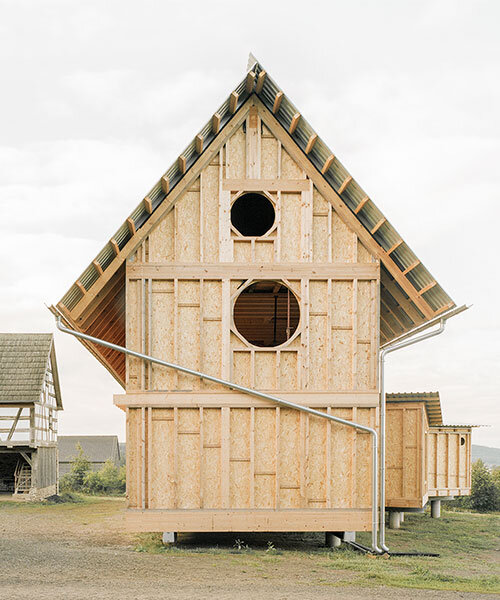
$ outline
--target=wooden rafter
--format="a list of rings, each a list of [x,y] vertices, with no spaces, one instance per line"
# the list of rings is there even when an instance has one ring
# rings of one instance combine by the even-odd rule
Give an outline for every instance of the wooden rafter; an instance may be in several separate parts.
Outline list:
[[[371,230],[371,233],[372,235],[376,233],[381,226],[386,222],[386,218],[384,217],[382,217],[375,225]]]
[[[132,236],[136,234],[136,229],[135,224],[132,218],[128,217],[126,221],[129,231]]]
[[[165,175],[161,178],[161,184],[162,190],[165,195],[168,195],[170,188],[170,186],[169,177]]]
[[[152,202],[150,198],[147,195],[144,199],[144,204],[145,210],[149,213],[147,214],[152,214],[153,210]]]
[[[333,163],[335,159],[335,155],[333,154],[331,154],[325,161],[321,170],[321,173],[324,174],[327,172]]]
[[[102,267],[99,262],[96,259],[92,261],[92,263],[97,272],[99,276],[103,274],[103,270]]]
[[[200,134],[198,134],[195,139],[195,143],[196,151],[200,155],[203,151],[204,139],[202,135]]]
[[[355,209],[354,212],[357,215],[363,208],[366,204],[370,200],[368,196],[364,196]]]
[[[180,155],[178,158],[178,168],[181,174],[185,174],[186,172],[186,158],[184,155]]]
[[[229,111],[232,115],[236,112],[238,100],[239,96],[237,92],[233,91],[230,96],[229,101]]]
[[[219,133],[220,129],[221,120],[221,116],[216,111],[212,117],[212,132],[217,135]]]
[[[264,70],[259,73],[257,80],[256,89],[256,93],[259,94],[262,90],[264,85],[265,79],[267,74],[265,70]]]
[[[254,85],[256,76],[255,72],[251,71],[247,74],[245,88],[247,94],[251,94],[253,90]]]
[[[403,245],[403,241],[404,240],[400,239],[388,249],[387,253],[390,254],[396,250],[402,243]]]
[[[296,112],[292,118],[289,128],[289,134],[292,135],[295,131],[301,118],[301,114]]]
[[[82,293],[84,295],[85,295],[87,291],[83,284],[78,280],[75,283],[75,284]]]
[[[404,275],[404,276],[410,272],[420,264],[420,260],[416,259],[418,260],[415,261],[404,270],[402,271],[402,275]]]
[[[109,243],[110,243],[111,246],[116,257],[117,256],[120,254],[120,249],[118,244],[114,238],[112,238]]]
[[[314,146],[318,138],[318,135],[316,134],[312,134],[309,139],[306,146],[305,153],[308,154],[310,153]]]
[[[339,186],[338,194],[342,194],[348,186],[352,181],[352,176],[348,175],[342,183],[340,187]]]
[[[435,280],[425,286],[418,292],[419,296],[421,296],[431,289],[438,284],[437,283]]]
[[[277,113],[281,105],[282,100],[284,95],[283,92],[279,91],[278,93],[277,91],[274,101],[272,110],[274,115]]]

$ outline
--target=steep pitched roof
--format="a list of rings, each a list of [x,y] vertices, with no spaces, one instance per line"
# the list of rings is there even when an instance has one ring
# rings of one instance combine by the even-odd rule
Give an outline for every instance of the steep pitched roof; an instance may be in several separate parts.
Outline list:
[[[84,453],[90,462],[104,462],[109,459],[114,459],[119,463],[120,453],[118,439],[116,435],[92,436],[58,436],[59,462],[71,462],[77,453],[77,444],[81,446]]]
[[[62,404],[53,339],[53,334],[47,333],[0,333],[0,403],[20,404],[38,402],[40,398],[48,363],[50,357],[57,406],[62,409]]]
[[[220,148],[222,144],[243,121],[250,102],[256,104],[265,123],[297,162],[305,169],[315,185],[371,252],[381,260],[381,293],[380,322],[382,343],[389,341],[451,309],[455,304],[420,261],[382,213],[270,76],[259,62],[254,62],[245,77],[188,146],[123,223],[114,235],[52,311],[63,316],[68,323],[78,330],[90,334],[99,330],[98,336],[123,345],[125,339],[124,324],[124,261],[144,239],[152,228],[173,206],[176,200]],[[124,383],[125,361],[121,353],[82,342],[110,371],[120,383]],[[100,318],[104,310],[107,318]]]

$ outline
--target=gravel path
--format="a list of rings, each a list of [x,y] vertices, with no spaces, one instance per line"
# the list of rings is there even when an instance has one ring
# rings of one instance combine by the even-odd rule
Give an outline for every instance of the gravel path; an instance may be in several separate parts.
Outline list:
[[[389,588],[363,589],[344,586],[353,576],[352,572],[335,570],[317,564],[317,557],[312,554],[290,552],[285,558],[250,554],[182,553],[154,554],[138,553],[133,550],[134,537],[120,532],[122,501],[110,501],[92,505],[88,509],[67,507],[13,508],[0,505],[0,597],[11,600],[77,600],[86,599],[115,600],[157,600],[178,598],[251,600],[256,599],[350,599],[424,599],[491,598],[491,595]]]

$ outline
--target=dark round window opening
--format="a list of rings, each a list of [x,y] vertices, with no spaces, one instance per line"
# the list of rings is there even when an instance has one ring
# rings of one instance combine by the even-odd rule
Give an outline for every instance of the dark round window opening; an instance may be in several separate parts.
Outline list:
[[[261,281],[252,284],[242,291],[235,301],[233,314],[235,326],[239,332],[250,344],[261,347],[273,347],[281,345],[291,338],[299,324],[300,313],[298,301],[292,291],[281,283],[274,281]]]
[[[275,216],[275,211],[272,203],[266,196],[256,193],[247,193],[238,197],[233,204],[231,210],[231,222],[235,229],[244,236],[261,236],[268,232],[274,224]]]

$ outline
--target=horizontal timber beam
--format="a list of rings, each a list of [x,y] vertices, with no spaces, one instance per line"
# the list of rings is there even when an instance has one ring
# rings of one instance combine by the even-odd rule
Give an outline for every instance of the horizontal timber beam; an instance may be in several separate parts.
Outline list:
[[[238,191],[242,190],[247,191],[287,191],[292,192],[305,191],[309,191],[311,187],[311,183],[309,179],[245,179],[227,179],[222,181],[222,189],[226,191]]]
[[[378,280],[380,275],[378,263],[326,263],[322,264],[304,263],[273,264],[269,263],[258,264],[238,263],[206,264],[197,265],[180,263],[160,264],[151,263],[142,264],[127,264],[127,276],[131,279],[151,278],[156,279],[221,279],[225,278],[232,279],[291,279],[295,278],[351,280],[355,279],[370,280]]]
[[[139,392],[114,395],[114,404],[120,408],[133,407],[209,407],[275,407],[274,403],[258,398],[254,398],[242,393],[228,391],[221,387],[221,391],[212,391],[196,390],[192,392]],[[356,391],[348,392],[328,391],[326,392],[281,392],[280,396],[287,400],[307,406],[319,408],[329,406],[333,408],[346,408],[359,407],[372,408],[378,406],[379,396],[377,392],[368,392]]]

